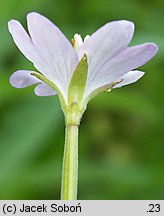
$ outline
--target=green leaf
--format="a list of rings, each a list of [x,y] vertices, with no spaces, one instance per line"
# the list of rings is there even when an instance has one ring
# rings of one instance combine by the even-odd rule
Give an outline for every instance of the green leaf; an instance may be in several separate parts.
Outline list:
[[[84,54],[83,58],[82,58],[73,74],[71,79],[68,91],[68,104],[72,105],[70,104],[76,103],[80,105],[82,101],[85,89],[86,84],[87,76],[88,69],[87,56]]]

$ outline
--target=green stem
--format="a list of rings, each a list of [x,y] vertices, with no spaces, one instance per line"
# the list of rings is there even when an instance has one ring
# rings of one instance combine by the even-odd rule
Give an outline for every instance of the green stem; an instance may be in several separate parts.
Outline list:
[[[63,163],[62,176],[61,195],[61,200],[76,200],[77,198],[77,190],[78,170],[78,124],[69,124],[66,126],[65,143],[64,156]]]

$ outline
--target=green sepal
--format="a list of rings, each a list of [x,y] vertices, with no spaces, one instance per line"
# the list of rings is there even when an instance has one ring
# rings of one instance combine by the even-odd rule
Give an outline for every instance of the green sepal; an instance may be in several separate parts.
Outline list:
[[[55,84],[43,75],[39,73],[35,72],[32,72],[31,75],[32,75],[39,79],[48,85],[56,91],[59,97],[62,108],[63,109],[65,109],[67,105],[66,104],[65,100],[61,92]]]
[[[74,103],[76,103],[80,106],[82,102],[83,97],[86,85],[88,69],[87,56],[84,54],[83,58],[82,58],[73,74],[69,85],[68,92],[68,105],[70,105]]]
[[[103,92],[110,92],[114,86],[122,82],[123,80],[124,79],[120,79],[120,80],[110,83],[95,90],[87,96],[83,102],[83,104],[86,104],[84,105],[88,104],[88,102],[96,96]]]

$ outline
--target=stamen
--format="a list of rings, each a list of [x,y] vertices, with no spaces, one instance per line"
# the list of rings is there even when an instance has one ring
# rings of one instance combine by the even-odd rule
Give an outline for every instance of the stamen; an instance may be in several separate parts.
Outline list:
[[[75,39],[73,38],[72,37],[71,42],[73,46],[74,48],[75,46]]]

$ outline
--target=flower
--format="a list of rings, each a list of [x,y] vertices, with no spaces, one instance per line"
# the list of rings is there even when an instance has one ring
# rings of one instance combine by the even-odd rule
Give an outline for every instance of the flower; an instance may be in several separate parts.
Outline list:
[[[23,27],[18,21],[14,20],[9,21],[9,30],[13,38],[16,45],[25,56],[28,59],[34,64],[34,67],[41,73],[36,73],[32,71],[24,70],[15,71],[10,78],[10,83],[17,88],[23,88],[34,84],[38,84],[35,88],[35,94],[39,96],[44,96],[55,95],[56,92],[62,96],[66,104],[68,103],[68,93],[71,80],[76,69],[80,61],[85,56],[87,60],[87,76],[83,95],[82,99],[83,101],[95,92],[112,88],[116,88],[135,82],[144,75],[144,72],[135,69],[143,65],[153,57],[157,53],[158,47],[153,43],[145,43],[140,45],[128,47],[134,32],[134,25],[132,22],[124,20],[110,22],[106,24],[90,36],[88,36],[83,40],[79,34],[75,34],[71,44],[60,30],[53,23],[43,16],[35,12],[27,14],[27,21],[29,34],[27,34]],[[82,72],[79,76],[83,76]]]

